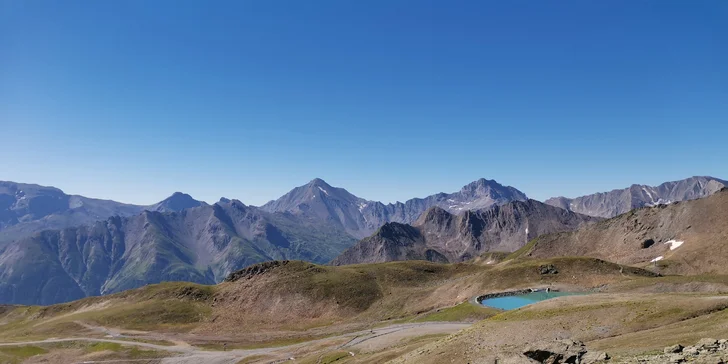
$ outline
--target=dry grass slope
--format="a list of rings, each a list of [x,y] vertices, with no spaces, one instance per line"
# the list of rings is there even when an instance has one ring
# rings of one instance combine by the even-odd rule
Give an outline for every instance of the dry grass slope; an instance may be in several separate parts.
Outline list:
[[[651,266],[650,261],[660,256],[665,257],[654,268],[664,274],[728,274],[728,222],[728,189],[724,189],[716,194],[702,199],[634,210],[627,213],[572,232],[546,235],[539,237],[517,252],[509,258],[520,258],[529,257],[539,259],[562,256],[588,256],[624,264],[642,266]],[[674,239],[685,243],[673,250],[665,243]]]

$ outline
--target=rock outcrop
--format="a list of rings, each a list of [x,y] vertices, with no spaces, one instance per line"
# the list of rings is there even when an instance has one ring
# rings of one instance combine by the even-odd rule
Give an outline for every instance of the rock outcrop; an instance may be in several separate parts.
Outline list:
[[[533,345],[524,350],[523,355],[533,362],[547,364],[559,364],[563,363],[584,364],[592,364],[605,362],[610,359],[607,353],[595,351],[588,351],[583,342],[566,339],[563,340],[541,342]]]
[[[558,274],[558,271],[556,267],[552,264],[547,264],[549,265],[541,265],[539,268],[539,272],[541,275],[550,274]]]
[[[685,347],[679,344],[664,348],[663,354],[639,356],[632,358],[627,358],[617,362],[621,364],[634,363],[654,364],[681,363],[690,363],[719,364],[728,362],[728,340],[725,339],[719,340],[708,338],[704,338],[694,345]]]
[[[283,261],[272,261],[260,263],[247,267],[241,270],[236,271],[228,275],[224,280],[226,282],[235,282],[242,279],[250,279],[256,276],[264,274],[280,266],[284,266],[289,263],[288,259]]]

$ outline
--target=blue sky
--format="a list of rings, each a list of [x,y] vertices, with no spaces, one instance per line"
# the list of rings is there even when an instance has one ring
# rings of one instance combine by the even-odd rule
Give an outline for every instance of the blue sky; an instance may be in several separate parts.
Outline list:
[[[361,197],[388,202],[455,189],[484,176],[518,188],[537,200],[559,195],[574,196],[641,183],[654,184],[700,174],[728,178],[728,1],[456,1],[340,0],[318,1],[12,1],[0,0],[0,180],[54,185],[68,192],[135,203],[153,203],[179,190],[212,203],[222,195],[258,205],[318,176]]]

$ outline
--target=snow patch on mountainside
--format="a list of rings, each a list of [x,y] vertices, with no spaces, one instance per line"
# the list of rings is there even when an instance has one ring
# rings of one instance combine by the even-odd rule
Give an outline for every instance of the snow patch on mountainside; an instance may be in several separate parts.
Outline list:
[[[670,250],[674,250],[681,246],[684,242],[685,241],[678,241],[673,239],[666,242],[664,243],[670,245]]]

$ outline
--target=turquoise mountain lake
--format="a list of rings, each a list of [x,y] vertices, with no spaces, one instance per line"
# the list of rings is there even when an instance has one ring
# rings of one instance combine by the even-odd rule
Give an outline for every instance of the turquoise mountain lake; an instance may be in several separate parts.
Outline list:
[[[540,292],[533,292],[525,294],[493,298],[482,300],[481,304],[485,306],[505,310],[510,310],[522,307],[534,303],[557,297],[575,295],[579,293],[561,292],[547,292],[544,291]]]

